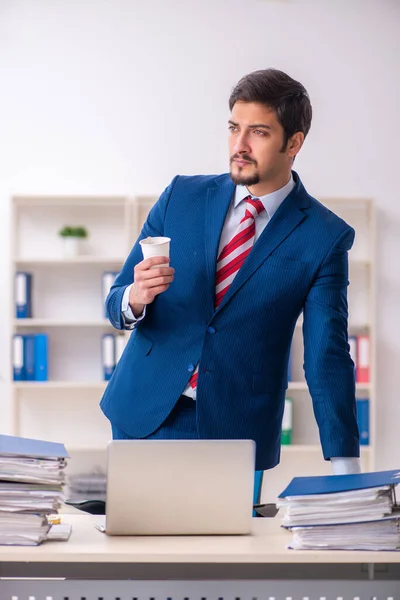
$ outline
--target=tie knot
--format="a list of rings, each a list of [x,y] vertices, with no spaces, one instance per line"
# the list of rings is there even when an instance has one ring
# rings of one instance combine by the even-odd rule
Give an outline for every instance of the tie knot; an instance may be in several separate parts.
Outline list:
[[[252,198],[251,196],[247,196],[245,199],[246,205],[246,216],[251,216],[254,218],[258,216],[259,214],[265,210],[264,206],[260,200],[256,198]]]

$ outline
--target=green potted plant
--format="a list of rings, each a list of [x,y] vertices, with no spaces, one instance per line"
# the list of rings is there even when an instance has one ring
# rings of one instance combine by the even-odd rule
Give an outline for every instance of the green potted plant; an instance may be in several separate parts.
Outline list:
[[[59,235],[63,238],[64,242],[64,255],[68,258],[78,256],[81,252],[81,245],[82,240],[88,237],[88,233],[85,227],[81,226],[65,226],[59,231]]]

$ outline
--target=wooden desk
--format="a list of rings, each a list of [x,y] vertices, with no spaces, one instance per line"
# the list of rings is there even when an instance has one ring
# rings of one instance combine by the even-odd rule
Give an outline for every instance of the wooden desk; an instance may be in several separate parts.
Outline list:
[[[94,528],[95,515],[63,515],[63,520],[72,524],[73,529],[69,542],[47,542],[38,547],[0,547],[0,576],[4,578],[60,578],[64,581],[0,581],[0,600],[10,600],[12,593],[21,600],[28,600],[28,595],[34,595],[36,600],[45,600],[46,596],[52,596],[56,600],[81,600],[82,596],[89,600],[114,600],[118,597],[122,600],[176,599],[247,600],[267,600],[270,595],[279,600],[291,596],[292,600],[302,600],[307,596],[312,600],[325,596],[328,600],[342,596],[344,600],[357,598],[370,600],[375,594],[379,600],[391,597],[400,600],[400,552],[293,551],[285,548],[292,535],[280,527],[280,519],[254,519],[251,536],[108,537]]]

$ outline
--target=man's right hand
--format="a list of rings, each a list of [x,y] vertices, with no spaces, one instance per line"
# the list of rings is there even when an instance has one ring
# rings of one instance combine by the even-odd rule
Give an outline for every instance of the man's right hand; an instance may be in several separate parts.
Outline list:
[[[134,282],[130,290],[129,299],[129,304],[135,317],[139,317],[142,313],[145,305],[152,303],[155,297],[159,294],[167,290],[174,278],[175,271],[172,267],[158,266],[170,262],[169,257],[150,257],[137,264],[134,269]]]

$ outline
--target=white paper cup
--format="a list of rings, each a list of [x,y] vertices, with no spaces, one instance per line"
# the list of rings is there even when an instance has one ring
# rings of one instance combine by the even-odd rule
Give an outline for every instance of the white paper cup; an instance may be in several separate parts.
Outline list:
[[[167,237],[147,237],[139,242],[141,246],[144,259],[154,256],[163,257],[170,257],[170,243],[171,239]],[[170,266],[168,262],[163,264],[155,266],[151,268],[167,267]]]

